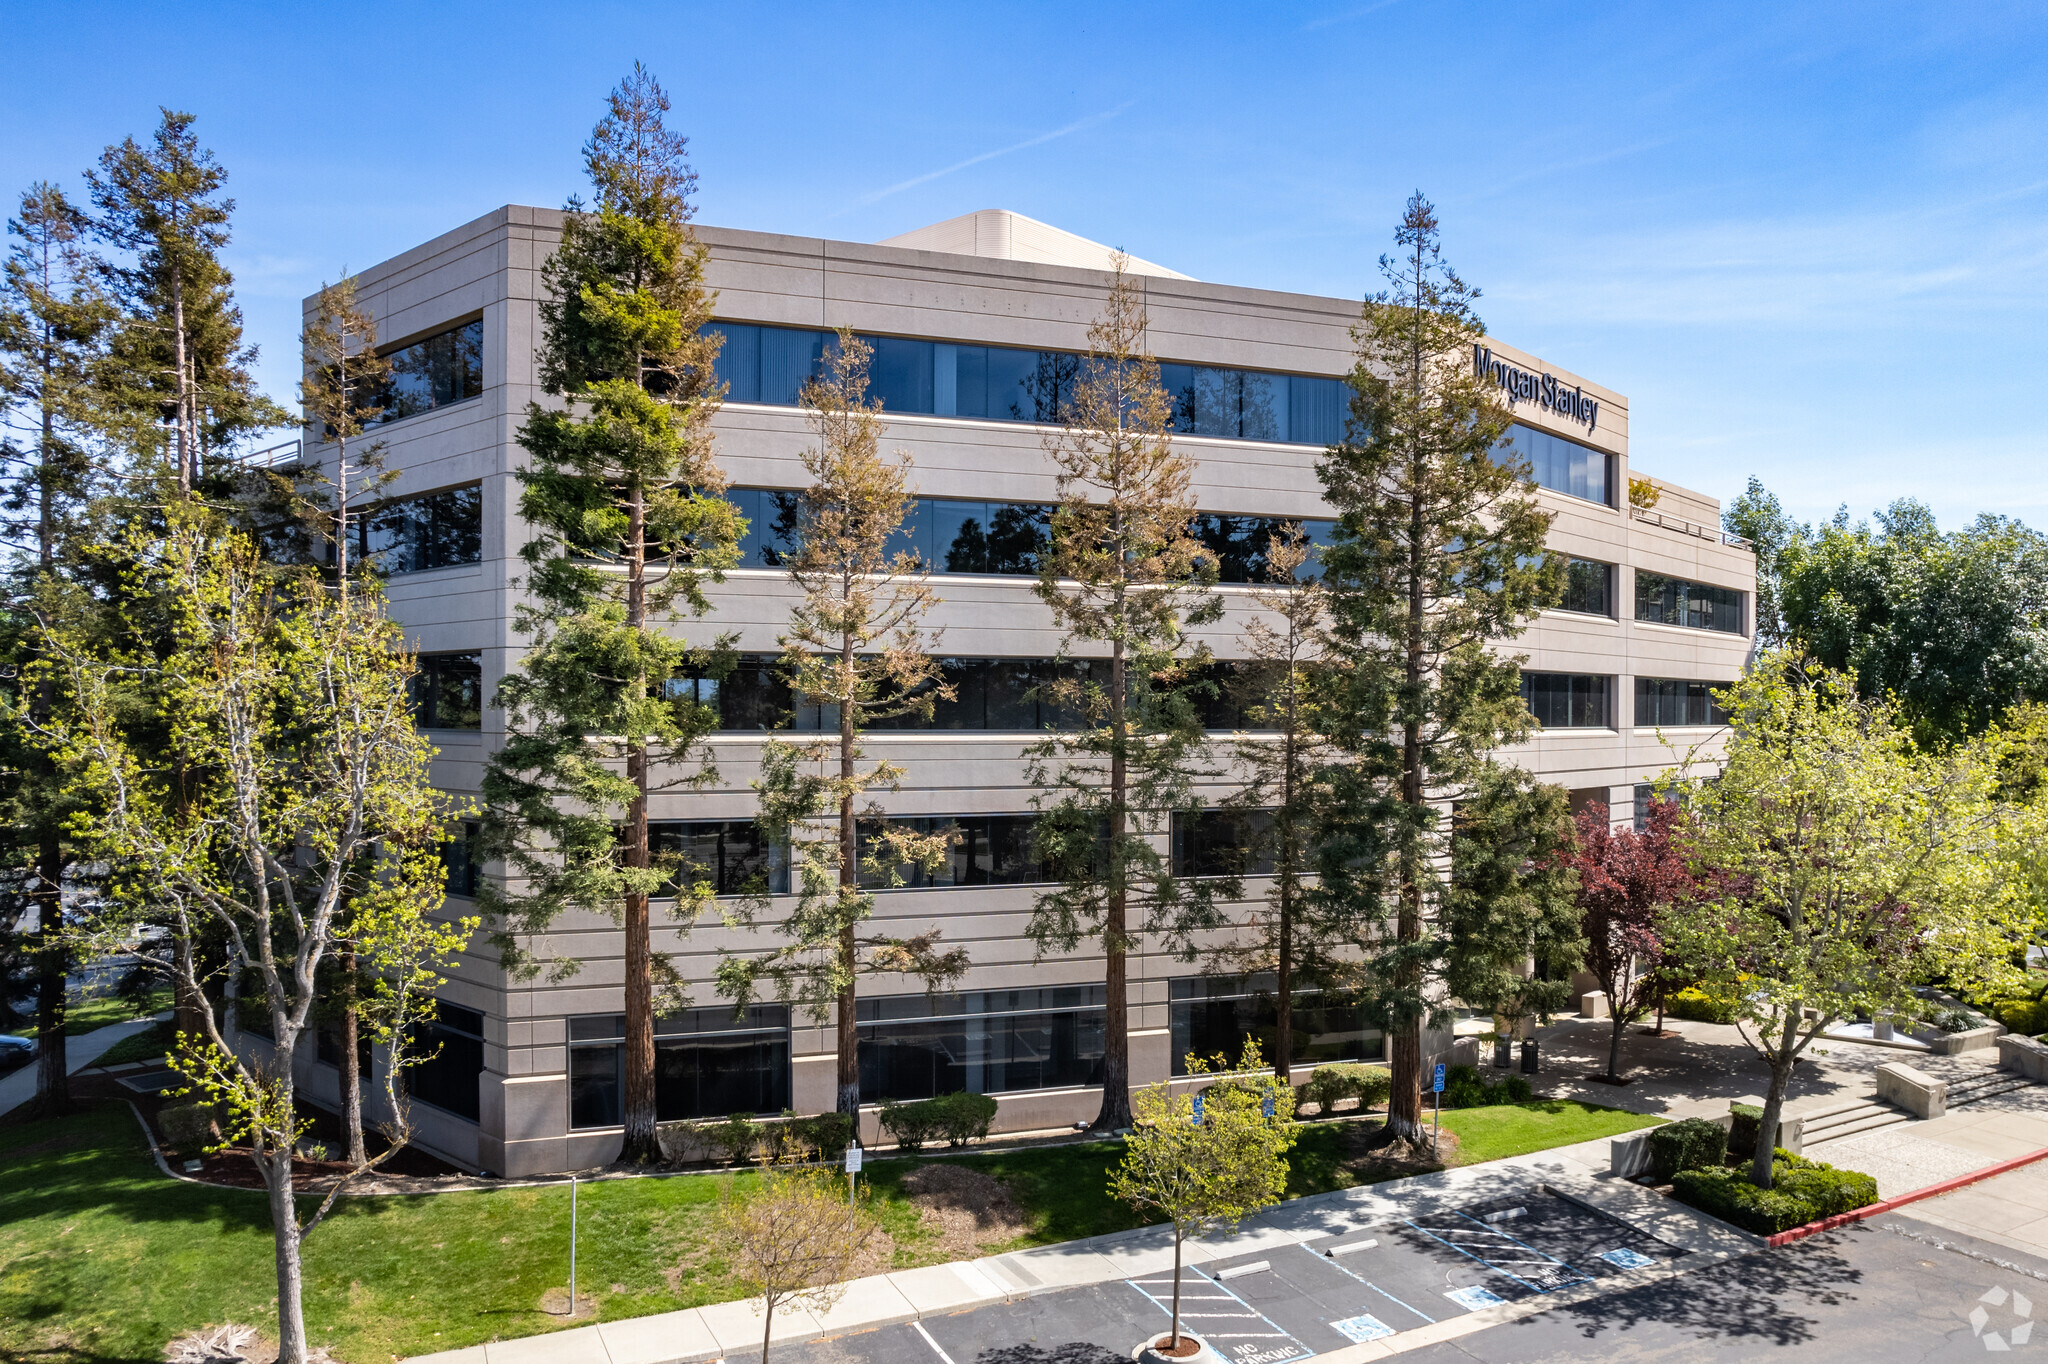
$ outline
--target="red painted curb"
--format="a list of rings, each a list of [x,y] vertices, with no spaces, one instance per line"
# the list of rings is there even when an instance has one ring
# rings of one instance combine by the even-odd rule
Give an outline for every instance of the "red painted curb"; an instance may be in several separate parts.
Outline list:
[[[2035,1162],[2048,1157],[2048,1147],[2038,1151],[1989,1166],[1983,1169],[1848,1212],[1780,1232],[1766,1238],[1767,1247],[1776,1248],[1819,1233],[1839,1228],[1926,1198],[1937,1196]]]

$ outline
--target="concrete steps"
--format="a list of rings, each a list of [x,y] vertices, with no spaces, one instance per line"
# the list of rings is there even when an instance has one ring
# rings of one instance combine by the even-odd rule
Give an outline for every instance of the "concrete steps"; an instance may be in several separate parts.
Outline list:
[[[1872,1099],[1859,1098],[1838,1101],[1803,1113],[1802,1143],[1807,1148],[1859,1134],[1903,1124],[1913,1120],[1912,1115],[1889,1104]]]
[[[1949,1080],[1948,1106],[1951,1110],[1977,1101],[2029,1087],[2035,1082],[2022,1075],[1987,1068],[1981,1074]]]

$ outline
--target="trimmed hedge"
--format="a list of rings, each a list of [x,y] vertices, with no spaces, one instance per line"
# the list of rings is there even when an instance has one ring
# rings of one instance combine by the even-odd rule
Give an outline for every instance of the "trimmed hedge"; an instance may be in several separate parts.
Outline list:
[[[1317,1103],[1320,1116],[1331,1116],[1337,1103],[1346,1097],[1358,1099],[1358,1111],[1362,1112],[1386,1103],[1391,1091],[1391,1073],[1386,1067],[1352,1063],[1317,1065],[1301,1091],[1301,1101]]]
[[[1759,1190],[1742,1171],[1724,1168],[1681,1170],[1673,1179],[1673,1196],[1702,1211],[1757,1234],[1771,1235],[1878,1202],[1877,1185],[1870,1175],[1805,1160],[1779,1148],[1773,1163],[1773,1188]]]
[[[1653,1130],[1648,1139],[1650,1166],[1655,1184],[1671,1183],[1680,1172],[1721,1166],[1727,1149],[1728,1133],[1718,1124],[1705,1119],[1693,1118],[1671,1123]]]
[[[1732,1122],[1727,1139],[1727,1150],[1730,1155],[1743,1158],[1752,1158],[1755,1153],[1756,1143],[1760,1134],[1763,1110],[1760,1106],[1731,1102],[1730,1107]]]
[[[1991,1007],[1995,1018],[2013,1032],[2028,1035],[2034,1035],[2048,1030],[2048,1001],[2009,998],[1996,1000]]]
[[[169,1145],[182,1149],[196,1147],[211,1139],[216,1115],[211,1105],[196,1102],[163,1107],[159,1112],[157,1120],[159,1129]]]
[[[1736,1017],[1735,1002],[1712,996],[1696,988],[1687,988],[1669,995],[1665,1002],[1665,1011],[1669,1016],[1688,1020],[1732,1025]]]
[[[1533,1098],[1533,1090],[1528,1081],[1518,1074],[1507,1075],[1497,1082],[1489,1083],[1478,1069],[1469,1065],[1454,1065],[1447,1068],[1445,1088],[1442,1099],[1443,1107],[1452,1109],[1527,1103]]]
[[[998,1110],[998,1103],[985,1095],[958,1092],[903,1104],[886,1100],[881,1106],[879,1119],[881,1126],[893,1134],[902,1150],[918,1150],[926,1143],[943,1138],[950,1147],[963,1147],[973,1140],[986,1139]]]

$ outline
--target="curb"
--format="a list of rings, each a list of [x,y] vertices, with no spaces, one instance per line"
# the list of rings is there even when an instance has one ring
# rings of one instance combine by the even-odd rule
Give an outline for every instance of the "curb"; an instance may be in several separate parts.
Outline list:
[[[1937,1196],[2048,1158],[2048,1147],[2038,1151],[1995,1164],[1976,1171],[1886,1200],[1772,1235],[1765,1240],[1768,1247],[1776,1248],[1884,1213],[1923,1199]]]

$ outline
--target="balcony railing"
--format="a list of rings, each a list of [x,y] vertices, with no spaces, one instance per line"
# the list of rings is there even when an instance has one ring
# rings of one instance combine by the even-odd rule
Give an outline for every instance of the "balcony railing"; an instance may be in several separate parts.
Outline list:
[[[1728,533],[1716,527],[1706,526],[1645,508],[1630,507],[1633,519],[1682,534],[1725,545],[1754,550],[1754,544],[1745,538]]]

